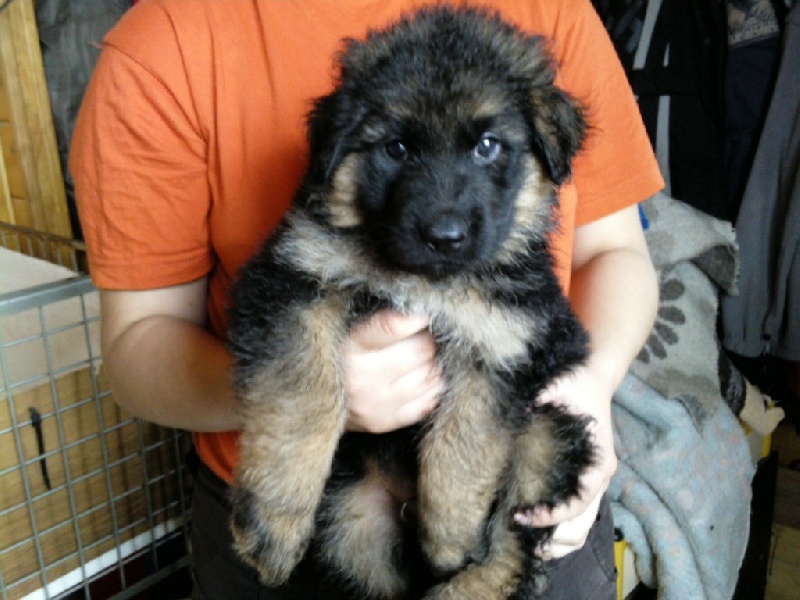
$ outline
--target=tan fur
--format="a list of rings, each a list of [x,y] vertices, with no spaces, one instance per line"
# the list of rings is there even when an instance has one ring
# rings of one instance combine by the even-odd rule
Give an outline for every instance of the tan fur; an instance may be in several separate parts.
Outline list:
[[[476,120],[501,113],[505,108],[502,102],[493,94],[487,94],[471,105],[467,104],[467,111],[472,118]]]
[[[530,506],[531,499],[542,498],[548,490],[546,476],[557,453],[555,444],[556,434],[550,421],[540,420],[534,420],[515,440],[513,452],[510,463],[512,467],[512,473],[509,479],[510,483],[507,496],[508,510],[512,510],[516,507]]]
[[[446,288],[421,276],[405,275],[402,282],[382,268],[360,248],[341,237],[333,236],[325,229],[307,221],[297,225],[292,233],[295,239],[292,243],[303,248],[303,252],[288,252],[298,268],[314,274],[324,281],[338,280],[349,285],[367,285],[379,295],[382,291],[395,302],[395,309],[405,312],[430,315],[435,326],[440,318],[453,333],[466,342],[483,348],[482,357],[489,365],[512,365],[515,358],[524,355],[526,344],[536,335],[537,323],[526,316],[488,302],[476,290],[476,284],[469,278],[449,282]],[[522,203],[520,219],[532,218],[541,208],[541,199],[532,195],[530,200]],[[397,290],[405,282],[405,289]]]
[[[475,562],[460,571],[444,585],[440,585],[426,595],[426,600],[462,600],[467,599],[504,600],[514,591],[519,583],[519,574],[523,569],[523,553],[519,540],[510,523],[502,521],[502,516],[491,524],[492,553],[482,561]],[[534,421],[532,425],[512,440],[504,436],[495,438],[487,443],[501,446],[502,451],[490,445],[476,450],[475,460],[479,452],[485,453],[491,449],[492,458],[500,462],[500,453],[508,452],[502,464],[511,466],[511,472],[507,478],[510,483],[503,504],[495,515],[505,515],[508,520],[516,508],[527,505],[533,499],[540,499],[547,491],[546,476],[555,454],[554,432],[550,423],[543,421]],[[447,529],[458,530],[464,535],[473,527],[479,527],[482,521],[470,525],[464,518],[472,513],[458,510],[458,514],[448,515],[457,525],[449,523],[435,527],[431,535],[437,537],[454,537]],[[439,502],[454,501],[458,498],[442,497],[441,491],[464,485],[462,477],[451,477],[454,481],[436,482],[445,485],[431,487],[439,490],[438,497],[432,488],[431,495]],[[467,464],[464,469],[474,468],[474,464]],[[469,471],[460,471],[463,477]]]
[[[397,571],[394,561],[394,546],[401,537],[401,528],[398,518],[402,504],[387,488],[386,478],[374,460],[367,462],[367,476],[354,487],[340,492],[336,499],[337,511],[329,526],[321,532],[322,545],[327,563],[350,574],[367,589],[384,598],[399,598],[405,593],[407,586],[406,578]]]
[[[512,365],[526,354],[526,346],[532,334],[536,334],[537,324],[525,315],[488,302],[474,289],[466,289],[462,291],[456,290],[446,295],[444,301],[437,303],[439,310],[432,313],[434,330],[438,319],[443,319],[451,336],[451,342],[475,344],[480,351],[480,358],[489,365],[507,367]]]
[[[331,214],[330,221],[333,226],[343,228],[356,227],[362,223],[362,218],[355,204],[356,178],[360,163],[359,156],[354,154],[346,157],[334,175],[332,193],[327,197],[326,202]]]
[[[494,541],[494,553],[483,563],[472,563],[458,573],[445,584],[436,587],[425,595],[425,600],[505,600],[514,592],[519,582],[519,574],[522,570],[522,551],[518,540],[512,532],[504,527],[500,533],[502,539],[496,537]]]
[[[549,200],[554,192],[552,182],[543,176],[541,167],[532,156],[527,156],[526,161],[526,168],[527,174],[525,183],[518,196],[515,206],[515,226],[498,255],[498,262],[513,262],[515,256],[524,251],[531,238],[541,236],[541,224],[551,218],[553,207]]]
[[[418,482],[418,497],[420,512],[420,525],[423,547],[434,566],[445,572],[454,570],[464,563],[469,554],[478,544],[477,538],[487,517],[511,450],[510,439],[495,413],[494,394],[485,377],[464,365],[464,369],[456,373],[444,398],[421,445],[420,471],[423,475]]]
[[[494,393],[484,374],[476,371],[473,364],[454,365],[453,357],[442,357],[442,362],[453,367],[446,396],[421,446],[418,499],[423,549],[433,565],[444,573],[460,568],[475,549],[507,465],[516,465],[506,515],[516,507],[537,504],[546,490],[544,476],[553,458],[552,431],[539,424],[515,440],[498,420]],[[343,338],[342,306],[331,301],[307,314],[303,335],[285,359],[262,374],[264,383],[252,389],[269,389],[295,381],[285,392],[285,402],[255,398],[242,451],[242,463],[252,468],[240,474],[241,480],[257,492],[265,507],[281,507],[282,514],[266,508],[262,518],[279,526],[272,534],[279,537],[287,557],[283,576],[288,576],[310,537],[314,514],[343,425],[342,400],[334,359],[321,364],[305,364],[308,358],[335,355]],[[288,256],[300,270],[340,285],[366,285],[377,294],[391,297],[397,310],[430,315],[434,332],[444,330],[455,347],[473,347],[486,366],[508,368],[527,353],[527,344],[538,338],[538,323],[527,314],[485,301],[472,278],[452,279],[446,288],[426,278],[407,274],[399,281],[349,238],[337,235],[296,213],[292,229],[285,241]],[[391,541],[398,538],[397,512],[387,511],[387,503],[365,510],[365,504],[381,491],[371,479],[344,500],[331,528],[323,534],[329,563],[342,564],[372,592],[387,598],[401,598],[405,583],[390,563]],[[501,546],[510,549],[459,571],[449,586],[441,586],[425,598],[504,599],[516,587],[522,555],[515,533],[505,524],[497,526]],[[552,183],[543,175],[537,160],[527,158],[528,176],[516,204],[515,226],[500,252],[502,260],[513,261],[543,221],[550,218]],[[359,224],[352,183],[360,164],[357,156],[349,156],[335,174],[334,193],[327,199],[336,226],[347,227]],[[337,401],[333,407],[323,402],[327,394],[319,394],[321,380]],[[286,471],[281,487],[258,485]],[[258,432],[260,422],[266,431],[286,433],[279,440]],[[304,389],[317,389],[313,398],[304,396]],[[284,456],[293,456],[293,462],[280,462]]]
[[[336,447],[344,429],[346,413],[338,361],[338,350],[344,337],[340,303],[335,298],[316,303],[300,317],[293,348],[287,348],[284,359],[265,366],[251,389],[250,396],[243,398],[244,432],[240,439],[240,460],[235,476],[236,484],[253,492],[259,504],[255,508],[262,522],[270,524],[273,543],[281,548],[282,561],[268,571],[266,565],[254,564],[264,581],[276,584],[284,582],[305,551],[314,526],[314,519]],[[239,536],[234,526],[237,549],[247,557],[252,543]],[[285,456],[292,456],[294,461],[286,461]],[[280,486],[273,485],[274,480],[282,482]]]

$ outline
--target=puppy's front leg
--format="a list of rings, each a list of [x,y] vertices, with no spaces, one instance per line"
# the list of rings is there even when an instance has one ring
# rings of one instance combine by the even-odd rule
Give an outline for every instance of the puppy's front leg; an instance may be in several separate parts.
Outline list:
[[[486,374],[467,366],[453,372],[459,372],[457,380],[449,382],[449,388],[433,416],[420,448],[420,471],[418,493],[421,533],[423,548],[433,568],[442,574],[454,572],[463,566],[469,558],[479,560],[486,554],[485,524],[506,468],[511,447],[511,434],[504,425],[499,414],[493,386]]]
[[[240,440],[240,457],[234,480],[232,527],[236,548],[245,560],[257,569],[263,582],[272,586],[284,583],[305,553],[313,533],[315,517],[331,467],[333,456],[345,426],[346,410],[338,358],[345,334],[340,309],[333,300],[321,300],[294,316],[279,329],[269,359],[264,361],[252,377],[242,398],[245,425]]]
[[[534,508],[538,506],[554,506],[568,501],[580,495],[580,477],[585,470],[594,463],[596,450],[587,429],[589,418],[571,414],[557,405],[543,404],[534,406],[531,421],[517,437],[514,446],[506,493],[508,505],[504,508],[511,514],[514,510]]]

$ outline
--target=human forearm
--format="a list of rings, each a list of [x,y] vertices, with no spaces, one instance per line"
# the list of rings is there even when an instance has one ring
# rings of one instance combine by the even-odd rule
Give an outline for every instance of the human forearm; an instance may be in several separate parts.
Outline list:
[[[591,353],[588,368],[602,377],[609,395],[614,391],[626,374],[630,365],[640,350],[651,330],[657,308],[658,291],[655,273],[647,252],[633,248],[618,248],[597,255],[574,272],[571,297],[574,309],[591,335]]]
[[[221,342],[205,331],[206,280],[200,279],[183,285],[144,291],[101,291],[104,361],[115,400],[136,415],[160,424],[198,431],[229,430],[241,428],[230,378],[231,358]],[[379,433],[413,424],[434,408],[441,386],[441,380],[435,368],[435,345],[427,330],[427,320],[388,313],[378,314],[354,332],[344,351],[343,363],[350,415],[348,425],[351,429]]]
[[[101,326],[104,366],[115,401],[134,414],[158,424],[198,431],[234,430],[240,425],[229,373],[231,360],[222,342],[206,331],[207,279],[201,278],[187,283],[169,287],[136,291],[101,290]]]
[[[104,365],[115,401],[135,415],[162,425],[198,431],[232,430],[240,427],[229,374],[230,359],[222,343],[197,325],[176,317],[156,315],[140,320],[124,331],[105,352]]]

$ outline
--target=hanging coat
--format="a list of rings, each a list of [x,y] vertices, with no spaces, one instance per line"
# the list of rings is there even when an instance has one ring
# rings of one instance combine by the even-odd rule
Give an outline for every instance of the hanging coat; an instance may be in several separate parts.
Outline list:
[[[726,295],[721,298],[722,342],[725,348],[743,356],[754,357],[766,354],[793,361],[800,360],[800,2],[796,2],[786,18],[782,56],[774,91],[735,224],[740,251],[741,267],[737,295]]]

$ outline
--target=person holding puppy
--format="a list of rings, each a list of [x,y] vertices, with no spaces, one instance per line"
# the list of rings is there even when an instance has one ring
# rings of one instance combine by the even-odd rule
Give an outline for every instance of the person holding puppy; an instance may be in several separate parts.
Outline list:
[[[115,399],[136,414],[160,424],[192,430],[202,463],[195,498],[193,544],[196,598],[324,598],[312,564],[303,563],[286,587],[265,590],[231,552],[225,492],[236,460],[237,432],[241,426],[229,377],[230,359],[222,341],[229,287],[237,271],[277,223],[290,202],[307,162],[303,120],[312,100],[331,88],[331,61],[342,40],[388,24],[405,11],[431,3],[424,0],[276,1],[148,0],[133,9],[109,35],[75,129],[71,163],[94,281],[101,290],[104,362]],[[599,451],[598,464],[582,477],[582,497],[550,511],[519,512],[517,522],[530,527],[559,526],[544,553],[554,561],[551,598],[615,598],[612,545],[614,529],[602,496],[616,467],[610,413],[610,397],[646,338],[656,313],[656,285],[635,204],[659,190],[662,182],[631,93],[603,27],[588,1],[487,0],[470,4],[488,6],[527,31],[548,37],[560,68],[557,84],[585,105],[591,133],[573,166],[573,178],[560,189],[560,233],[553,241],[562,284],[593,340],[587,365],[549,388],[537,401],[558,403],[593,418],[592,432]],[[434,360],[436,349],[425,317],[382,312],[352,333],[342,358],[348,396],[349,430],[385,433],[420,421],[435,408],[443,384]]]

